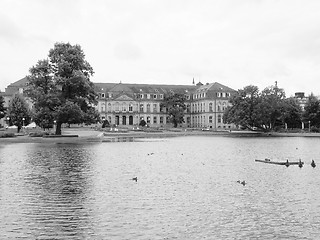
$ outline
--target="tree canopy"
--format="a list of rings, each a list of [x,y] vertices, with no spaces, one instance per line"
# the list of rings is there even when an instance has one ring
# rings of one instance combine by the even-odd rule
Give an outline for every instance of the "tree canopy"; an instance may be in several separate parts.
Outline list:
[[[173,123],[174,127],[176,128],[178,124],[183,123],[184,121],[184,113],[186,109],[186,105],[185,103],[186,99],[184,94],[174,93],[172,93],[165,96],[162,103],[161,102],[161,107],[165,107],[169,118],[168,118],[171,123]]]
[[[16,94],[11,100],[9,104],[7,112],[7,116],[9,117],[9,125],[13,125],[17,126],[17,130],[19,133],[22,127],[22,126],[27,125],[30,123],[31,118],[31,114],[29,110],[28,104],[22,96],[18,94]]]
[[[303,119],[306,123],[306,121],[310,121],[311,126],[313,126],[319,128],[320,128],[320,102],[312,93],[308,98],[308,100],[304,108],[305,110],[303,114]]]
[[[295,100],[291,98],[286,99],[284,90],[278,87],[277,85],[265,88],[261,93],[257,86],[249,85],[238,91],[238,93],[233,96],[230,101],[231,105],[226,110],[224,116],[224,122],[233,123],[242,127],[250,129],[254,129],[257,128],[264,131],[273,130],[277,127],[286,125],[289,127],[296,127],[301,121],[301,109]]]
[[[61,126],[64,122],[68,124],[75,123],[96,123],[99,119],[99,114],[94,107],[97,95],[94,89],[94,85],[89,79],[94,73],[92,68],[89,63],[85,60],[85,56],[83,51],[79,45],[72,45],[69,43],[55,43],[54,48],[49,51],[48,59],[38,61],[36,65],[30,68],[30,74],[28,77],[28,87],[27,92],[29,97],[33,100],[35,115],[35,122],[39,125],[44,128],[52,127],[56,122],[56,135],[61,134]]]
[[[4,117],[6,112],[6,109],[4,105],[5,102],[3,96],[0,96],[0,119]]]

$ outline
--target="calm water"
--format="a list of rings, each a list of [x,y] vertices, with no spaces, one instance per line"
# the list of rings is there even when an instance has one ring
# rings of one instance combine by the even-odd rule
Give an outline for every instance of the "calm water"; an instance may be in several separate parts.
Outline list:
[[[0,239],[320,239],[320,193],[319,189],[320,175],[320,138],[274,138],[183,137],[179,138],[142,140],[137,142],[95,143],[83,144],[0,144]],[[287,167],[253,162],[257,158],[263,159],[267,157],[273,159],[303,160],[306,164],[301,170],[296,166]],[[318,165],[314,170],[310,165],[311,159],[315,160]],[[242,186],[236,180],[245,180],[248,185]],[[138,177],[138,182],[133,181],[132,177]]]

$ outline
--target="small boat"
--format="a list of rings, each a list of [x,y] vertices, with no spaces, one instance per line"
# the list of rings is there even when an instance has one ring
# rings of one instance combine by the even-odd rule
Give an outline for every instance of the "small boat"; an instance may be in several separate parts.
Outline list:
[[[267,159],[261,160],[257,159],[254,161],[258,162],[270,164],[281,165],[289,166],[290,165],[300,165],[305,163],[300,161],[289,162],[288,160],[286,161],[270,161],[272,160],[265,158]]]

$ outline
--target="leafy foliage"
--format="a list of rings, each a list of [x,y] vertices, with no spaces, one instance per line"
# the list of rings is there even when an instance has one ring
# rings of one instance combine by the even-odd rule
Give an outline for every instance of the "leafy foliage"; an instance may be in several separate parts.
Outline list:
[[[183,123],[184,121],[184,113],[186,109],[186,105],[185,103],[186,99],[184,95],[182,94],[177,93],[173,93],[164,97],[164,99],[162,103],[161,102],[161,107],[165,107],[167,111],[168,117],[169,115],[169,121],[174,124],[175,129],[179,123]]]
[[[305,111],[303,115],[303,120],[306,121],[310,121],[311,126],[314,126],[318,128],[320,127],[320,102],[312,93],[308,98],[308,100],[305,106]]]
[[[31,114],[29,110],[28,105],[24,98],[20,95],[16,94],[11,100],[9,104],[7,112],[7,116],[9,117],[9,125],[13,125],[17,126],[17,129],[18,133],[19,133],[24,123],[24,125],[26,125],[30,123],[31,118]]]
[[[96,94],[94,90],[94,84],[90,81],[90,77],[94,73],[92,68],[89,63],[85,60],[85,56],[83,51],[79,45],[72,45],[69,43],[56,43],[53,49],[49,50],[48,60],[41,60],[34,66],[30,70],[29,83],[27,91],[28,95],[34,102],[35,119],[37,124],[44,128],[53,126],[55,120],[56,122],[56,135],[61,134],[61,125],[64,123],[70,124],[75,123],[84,123],[89,124],[99,122],[99,114],[92,105],[96,104]]]
[[[275,86],[273,86],[266,88],[260,93],[258,87],[251,85],[239,90],[237,94],[230,100],[231,106],[226,109],[224,116],[224,122],[233,123],[249,129],[257,128],[264,131],[273,130],[279,126],[284,127],[285,123],[290,127],[295,127],[301,124],[301,109],[294,99],[286,99],[284,90]]]
[[[1,95],[0,97],[0,119],[4,117],[6,112],[6,108],[4,106],[4,99]]]

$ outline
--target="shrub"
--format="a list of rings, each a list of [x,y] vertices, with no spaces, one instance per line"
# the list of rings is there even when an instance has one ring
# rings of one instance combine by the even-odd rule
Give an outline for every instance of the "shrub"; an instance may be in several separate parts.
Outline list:
[[[311,132],[318,133],[320,132],[319,128],[318,128],[314,126],[313,125],[310,129]]]
[[[15,133],[9,132],[3,132],[1,133],[0,134],[0,138],[8,138],[15,137]]]

